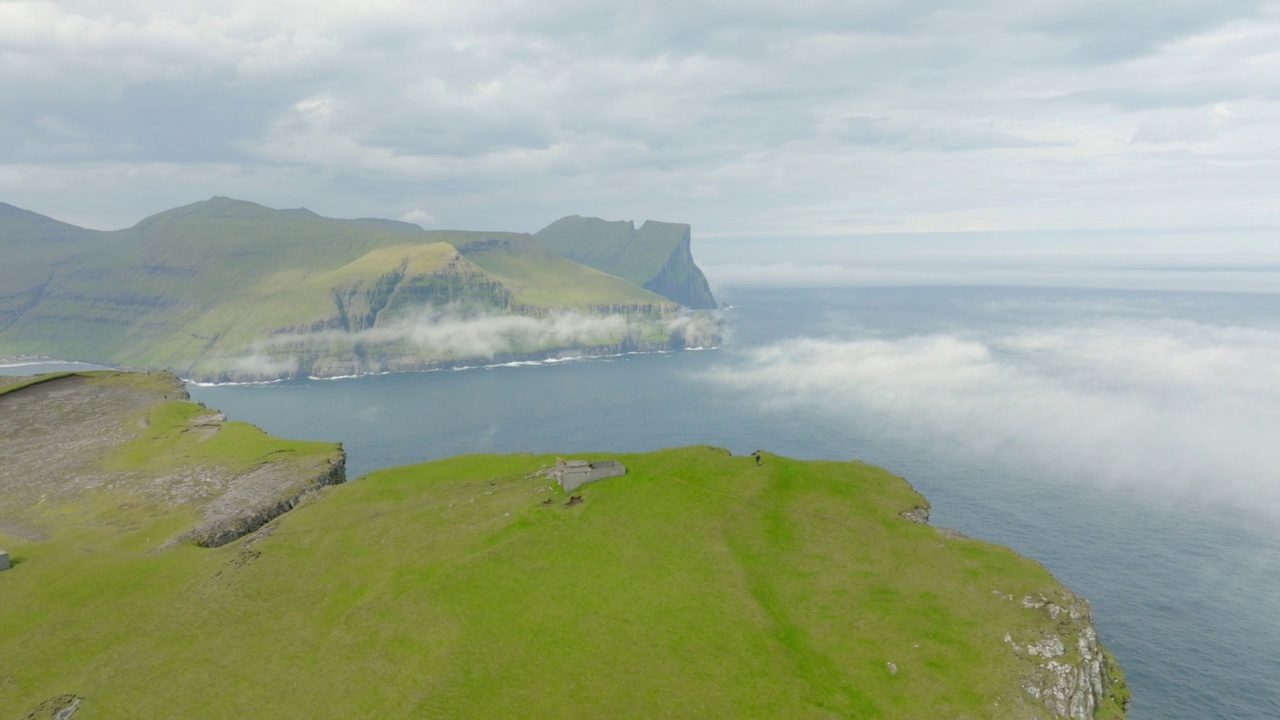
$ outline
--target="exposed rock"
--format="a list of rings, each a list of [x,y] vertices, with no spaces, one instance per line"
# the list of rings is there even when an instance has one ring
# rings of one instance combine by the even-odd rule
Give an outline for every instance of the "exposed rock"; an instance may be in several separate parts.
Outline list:
[[[1087,601],[1063,590],[1063,596],[1052,601],[1041,594],[1024,596],[1020,604],[1028,610],[1044,614],[1057,624],[1058,632],[1044,636],[1019,640],[1006,633],[1005,638],[1015,653],[1028,661],[1033,667],[1023,679],[1023,691],[1053,713],[1052,717],[1076,720],[1092,720],[1104,703],[1111,702],[1127,708],[1127,696],[1117,695],[1121,687],[1114,662],[1098,642]]]
[[[175,539],[175,541],[191,541],[202,547],[218,547],[254,532],[272,520],[297,506],[309,494],[325,486],[340,484],[346,481],[345,458],[340,458],[310,483],[298,484],[296,478],[263,466],[246,476],[237,488],[222,495],[206,508],[206,516],[211,519]],[[273,493],[277,493],[275,499],[267,499]]]
[[[7,460],[0,464],[0,530],[31,541],[46,538],[40,508],[71,502],[89,492],[108,491],[130,503],[138,500],[171,507],[193,507],[204,517],[197,527],[161,543],[160,547],[187,540],[209,547],[224,544],[249,533],[297,505],[308,494],[321,487],[345,481],[345,457],[339,445],[313,454],[267,455],[246,471],[215,464],[180,463],[160,469],[112,467],[107,461],[120,446],[145,433],[155,432],[152,423],[139,423],[135,418],[151,414],[150,407],[165,401],[190,399],[179,379],[166,373],[154,373],[144,382],[132,382],[140,376],[120,373],[116,379],[106,377],[91,381],[85,376],[58,377],[0,395],[0,456]],[[225,413],[204,408],[192,415],[181,435],[201,443],[218,435],[227,421]]]
[[[929,522],[930,511],[929,507],[917,505],[908,510],[901,512],[900,515],[904,518],[915,523],[925,524]]]
[[[46,700],[34,708],[25,716],[25,720],[69,720],[79,708],[85,698],[72,694],[64,694]]]

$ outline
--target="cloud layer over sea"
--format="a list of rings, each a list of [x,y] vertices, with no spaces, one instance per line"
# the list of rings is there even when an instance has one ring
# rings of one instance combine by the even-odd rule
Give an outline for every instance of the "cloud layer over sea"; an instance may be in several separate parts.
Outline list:
[[[279,334],[257,343],[245,354],[222,360],[230,371],[264,378],[287,377],[299,370],[299,355],[317,352],[347,353],[357,345],[376,350],[401,351],[409,347],[428,360],[476,359],[491,360],[500,355],[547,350],[579,350],[620,343],[626,338],[646,337],[657,333],[665,337],[681,336],[689,346],[712,341],[720,332],[709,317],[685,315],[663,318],[630,317],[618,314],[598,315],[572,311],[559,311],[540,317],[483,313],[450,306],[398,319],[383,325],[352,332],[340,330]]]
[[[887,337],[855,327],[807,335],[747,350],[738,361],[706,374],[715,384],[751,393],[769,408],[794,408],[820,414],[832,423],[874,422],[895,435],[941,445],[943,450],[1015,466],[1046,481],[1144,490],[1153,498],[1212,500],[1280,516],[1280,325],[1267,321],[1222,324],[1161,311],[1136,312],[1134,307],[1096,298],[1076,308],[1045,314],[1039,321]]]

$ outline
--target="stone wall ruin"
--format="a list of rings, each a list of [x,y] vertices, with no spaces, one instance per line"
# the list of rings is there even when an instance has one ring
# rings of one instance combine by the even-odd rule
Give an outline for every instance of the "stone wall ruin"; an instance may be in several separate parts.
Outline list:
[[[566,492],[571,492],[584,484],[605,478],[625,475],[626,469],[622,464],[614,460],[597,460],[593,461],[577,460],[565,460],[558,457],[556,464],[551,473],[559,482]]]

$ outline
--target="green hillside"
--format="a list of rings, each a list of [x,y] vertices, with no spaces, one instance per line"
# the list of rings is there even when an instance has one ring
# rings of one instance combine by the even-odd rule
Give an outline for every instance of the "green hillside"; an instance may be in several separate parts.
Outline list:
[[[705,278],[694,262],[690,250],[690,225],[647,221],[637,230],[631,221],[612,222],[592,217],[570,216],[558,220],[535,234],[536,238],[551,250],[575,261],[623,278],[690,308],[708,309],[717,307]]]
[[[4,203],[0,203],[0,330],[2,330],[39,302],[48,283],[58,268],[64,267],[80,255],[101,245],[109,238],[109,234],[77,227]]]
[[[302,209],[278,210],[226,198],[215,198],[151,216],[131,228],[111,233],[90,233],[38,216],[9,223],[0,216],[0,239],[24,248],[0,280],[0,301],[8,300],[10,313],[0,328],[0,356],[42,355],[143,367],[168,368],[197,379],[250,380],[312,374],[335,375],[424,368],[503,355],[670,345],[665,328],[680,311],[676,304],[629,282],[551,253],[526,234],[423,230],[408,223],[373,220],[333,220]],[[546,334],[536,326],[470,346],[434,342],[433,326],[491,316],[547,317],[566,314],[622,314],[610,332],[583,337]],[[63,232],[69,240],[52,241],[53,231]],[[27,226],[45,229],[39,238]]]
[[[671,301],[624,279],[578,263],[552,252],[530,236],[518,234],[488,234],[456,242],[459,252],[509,288],[517,302],[547,307],[566,306],[586,306],[603,304],[672,307]]]
[[[625,464],[627,474],[579,487],[573,503],[546,474],[555,456],[477,455],[379,471],[344,485],[325,488],[260,531],[219,548],[158,544],[192,522],[191,508],[127,492],[127,487],[153,487],[180,462],[242,464],[261,453],[313,451],[265,436],[252,445],[220,442],[218,433],[242,432],[229,423],[207,441],[194,437],[186,402],[135,407],[127,417],[153,417],[151,428],[133,428],[94,460],[96,468],[132,468],[134,483],[8,505],[7,516],[40,528],[23,536],[0,524],[0,541],[17,563],[0,574],[0,717],[20,717],[51,698],[80,698],[82,718],[185,717],[637,717],[1056,718],[1044,702],[1053,688],[1097,702],[1097,717],[1122,717],[1124,686],[1110,657],[1093,641],[1086,607],[1037,564],[1001,547],[914,522],[927,502],[899,477],[858,462],[805,462],[764,454],[763,464],[702,445],[641,454],[604,454]],[[20,480],[0,469],[5,488]],[[146,384],[126,377],[94,382]]]

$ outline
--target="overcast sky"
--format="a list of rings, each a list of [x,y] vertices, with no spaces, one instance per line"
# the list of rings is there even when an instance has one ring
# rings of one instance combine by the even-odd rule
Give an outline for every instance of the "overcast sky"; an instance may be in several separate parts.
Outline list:
[[[614,4],[583,0],[182,2],[0,0],[0,200],[79,224],[112,230],[173,206],[226,194],[276,207],[305,206],[330,217],[383,216],[439,227],[535,230],[564,214],[683,221],[704,238],[839,236],[854,233],[1275,229],[1280,223],[1280,3],[1245,0],[1048,0],[696,1]]]

